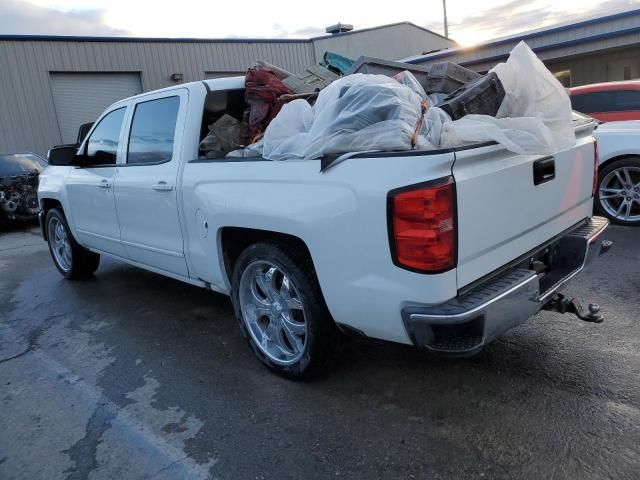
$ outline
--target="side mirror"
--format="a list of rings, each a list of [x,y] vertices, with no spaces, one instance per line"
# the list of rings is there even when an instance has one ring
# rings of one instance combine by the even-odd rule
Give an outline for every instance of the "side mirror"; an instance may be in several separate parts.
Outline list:
[[[77,139],[77,146],[81,145],[83,141],[94,124],[93,122],[89,122],[91,123],[87,123],[83,124],[79,127]]]
[[[47,154],[47,160],[49,165],[60,166],[66,166],[73,165],[77,150],[77,146],[73,145],[62,145],[60,146],[56,146],[50,149]]]

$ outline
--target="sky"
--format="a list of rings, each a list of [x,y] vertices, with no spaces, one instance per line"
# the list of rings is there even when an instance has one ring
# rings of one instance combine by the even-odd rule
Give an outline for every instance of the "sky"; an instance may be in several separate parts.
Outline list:
[[[340,22],[353,24],[357,29],[402,21],[409,21],[443,34],[442,0],[403,0],[397,3],[386,0],[370,0],[366,2],[348,2],[337,0],[324,0],[320,2],[245,0],[238,2],[215,0],[183,0],[177,1],[141,0],[0,0],[0,34],[24,34],[162,37],[235,38],[241,37],[264,38],[306,38],[324,34],[325,27]],[[447,0],[449,24],[449,36],[463,45],[470,45],[494,38],[548,26],[640,7],[640,0],[483,0],[479,1]]]

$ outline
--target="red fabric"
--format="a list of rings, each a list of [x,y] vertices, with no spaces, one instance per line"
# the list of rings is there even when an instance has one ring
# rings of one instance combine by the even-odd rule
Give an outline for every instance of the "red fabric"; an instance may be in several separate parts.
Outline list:
[[[294,93],[271,71],[263,68],[249,68],[246,74],[245,81],[245,98],[250,107],[249,126],[252,139],[264,132],[271,121],[278,113],[284,103],[278,100],[281,95]]]

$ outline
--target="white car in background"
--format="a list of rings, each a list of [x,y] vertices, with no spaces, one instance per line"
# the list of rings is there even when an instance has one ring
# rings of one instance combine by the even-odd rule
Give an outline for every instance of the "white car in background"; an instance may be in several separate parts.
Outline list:
[[[598,214],[605,216],[613,222],[621,225],[640,226],[640,121],[631,120],[600,123],[592,133],[597,140],[599,163],[598,188],[594,206]]]

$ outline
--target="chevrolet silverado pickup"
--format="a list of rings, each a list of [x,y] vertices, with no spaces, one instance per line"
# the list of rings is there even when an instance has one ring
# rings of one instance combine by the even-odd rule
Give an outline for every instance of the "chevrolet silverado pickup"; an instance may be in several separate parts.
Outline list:
[[[591,121],[575,122],[576,146],[550,156],[513,154],[494,142],[439,150],[356,154],[331,168],[321,169],[322,160],[270,161],[261,157],[208,158],[198,148],[210,124],[226,114],[240,120],[245,109],[243,77],[189,83],[140,95],[114,103],[97,120],[80,145],[56,147],[49,152],[50,165],[40,177],[39,192],[42,231],[56,267],[65,278],[78,279],[94,274],[103,255],[197,286],[230,295],[243,334],[257,357],[275,372],[298,379],[324,371],[344,333],[408,344],[425,350],[452,355],[470,355],[507,330],[522,323],[542,309],[575,313],[585,320],[600,321],[595,304],[587,311],[557,292],[611,243],[599,239],[608,221],[592,215],[597,162]]]

